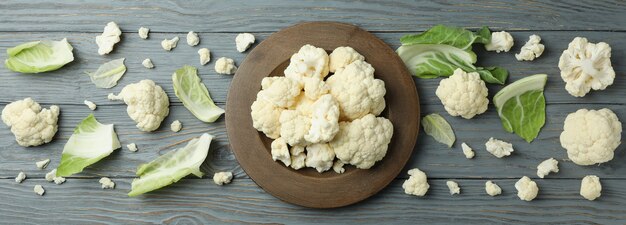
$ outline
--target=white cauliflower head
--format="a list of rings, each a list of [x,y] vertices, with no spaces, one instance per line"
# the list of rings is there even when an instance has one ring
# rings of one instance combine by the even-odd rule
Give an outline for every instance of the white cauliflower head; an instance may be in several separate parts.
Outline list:
[[[393,134],[393,125],[388,119],[381,117],[376,117],[371,114],[367,115],[351,122],[341,122],[339,130],[334,139],[328,144],[333,148],[338,159],[347,164],[351,164],[361,169],[368,169],[374,165],[378,161],[382,159],[386,154],[389,143]]]
[[[327,142],[331,141],[339,130],[339,108],[337,103],[331,94],[327,94],[320,97],[312,106],[312,111],[310,123],[310,128],[307,133],[304,137],[307,142],[312,143],[318,143]]]
[[[257,100],[252,103],[251,108],[251,115],[254,128],[264,133],[268,137],[274,139],[278,138],[280,135],[280,123],[279,119],[281,114],[284,109],[279,107],[272,103],[262,99],[257,96]]]
[[[305,162],[307,167],[315,168],[319,173],[329,170],[333,165],[335,157],[335,154],[332,148],[326,143],[319,144],[313,144],[306,147],[307,152],[306,155],[306,160]]]
[[[436,92],[437,97],[439,98],[447,112],[453,116],[460,116],[466,119],[470,119],[479,114],[484,113],[487,109],[489,101],[487,97],[488,91],[484,81],[481,79],[479,74],[475,72],[467,73],[460,69],[456,69],[453,75],[445,79],[441,80]]]
[[[365,59],[364,57],[351,47],[343,46],[335,49],[329,56],[330,60],[329,67],[329,71],[333,73],[342,68],[350,64],[355,61],[364,61]]]
[[[271,144],[271,151],[272,159],[275,161],[279,160],[283,162],[286,166],[290,166],[291,164],[291,159],[289,150],[287,144],[284,139],[279,137],[279,138],[275,139]]]
[[[137,123],[136,127],[143,131],[149,132],[158,129],[164,118],[168,116],[169,112],[169,100],[167,95],[161,87],[151,80],[141,80],[140,82],[127,85],[122,90],[117,96],[111,95],[109,99],[116,100],[123,100],[127,105],[127,112],[131,119]]]
[[[406,194],[418,196],[424,196],[427,192],[430,186],[429,185],[427,181],[427,175],[423,172],[420,170],[416,168],[409,170],[408,173],[410,176],[403,184],[402,186]]]
[[[284,110],[281,114],[279,120],[280,124],[280,135],[288,144],[292,146],[299,145],[305,145],[310,144],[306,141],[305,136],[308,132],[311,126],[311,121],[310,117],[302,114],[295,110]]]
[[[622,125],[617,116],[609,109],[594,110],[582,109],[568,115],[565,120],[563,130],[560,136],[561,146],[567,150],[568,156],[573,162],[579,165],[589,165],[607,162],[613,159],[615,149],[621,144],[621,139]]]
[[[302,88],[301,84],[291,79],[284,77],[267,77],[262,80],[262,90],[258,93],[257,97],[273,103],[279,107],[287,108],[291,106],[296,103],[296,98],[300,95]]]
[[[317,78],[321,80],[328,75],[329,71],[329,57],[325,50],[308,44],[301,47],[299,51],[293,55],[290,60],[290,63],[284,72],[285,76],[293,79],[299,82],[303,82],[303,77]]]
[[[519,180],[514,185],[517,191],[517,195],[521,200],[528,201],[532,201],[538,194],[539,189],[538,188],[537,184],[528,177],[524,176]]]
[[[514,44],[514,40],[510,33],[509,33],[505,31],[501,31],[499,32],[492,32],[491,35],[491,41],[487,44],[485,44],[485,49],[488,51],[496,51],[497,53],[504,52],[508,52]]]
[[[330,92],[339,104],[341,114],[339,120],[346,121],[351,121],[362,117],[368,114],[378,115],[383,111],[386,106],[384,96],[386,93],[385,85],[382,80],[374,78],[374,69],[369,63],[362,61],[355,61],[328,78],[326,83],[330,86]]]
[[[611,64],[611,48],[607,43],[601,42],[596,44],[588,42],[587,38],[576,37],[573,41],[569,43],[568,48],[561,55],[558,66],[561,71],[561,77],[566,83],[565,89],[573,96],[578,97],[584,97],[591,89],[596,90],[603,90],[614,82],[615,72]]]
[[[14,135],[18,144],[25,147],[42,145],[51,141],[58,129],[57,123],[60,110],[58,106],[54,105],[49,108],[51,109],[42,109],[40,105],[31,98],[27,98],[22,100],[16,101],[9,104],[2,110],[1,118],[4,123],[11,128],[11,131]]]

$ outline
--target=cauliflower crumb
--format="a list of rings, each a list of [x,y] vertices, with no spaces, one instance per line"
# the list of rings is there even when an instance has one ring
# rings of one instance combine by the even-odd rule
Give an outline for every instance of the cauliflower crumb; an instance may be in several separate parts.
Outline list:
[[[393,134],[393,125],[388,119],[381,117],[376,117],[372,114],[368,114],[362,118],[349,122],[341,122],[339,130],[334,139],[330,142],[330,146],[334,149],[336,156],[344,163],[354,165],[360,169],[370,169],[376,162],[381,160],[387,153],[388,146]]]
[[[334,172],[339,173],[337,174],[341,174],[345,172],[344,164],[345,166],[345,164],[339,160],[338,160],[334,162],[332,167]]]
[[[558,66],[559,66],[561,77],[566,83],[565,88],[571,96],[582,97],[586,95],[591,89],[596,90],[603,90],[614,83],[615,72],[611,64],[611,48],[609,44],[602,42],[596,43],[589,43],[586,38],[576,37],[573,41],[569,43],[568,48],[564,51],[560,57]]]
[[[514,40],[512,36],[507,32],[503,31],[499,32],[492,32],[491,35],[491,42],[485,45],[485,49],[488,51],[496,51],[497,53],[504,52],[508,52],[514,44]]]
[[[235,39],[237,52],[238,51],[241,52],[245,52],[255,41],[255,36],[249,33],[241,33],[237,35]]]
[[[451,116],[460,116],[466,119],[470,119],[477,115],[484,113],[487,110],[489,101],[487,97],[488,91],[484,81],[481,79],[479,74],[475,72],[467,73],[461,69],[456,69],[453,75],[440,81],[439,85],[436,90],[436,95],[439,98],[445,109]]]
[[[237,69],[237,67],[236,67],[233,59],[224,57],[222,57],[218,59],[215,64],[215,71],[219,74],[225,74],[227,75],[234,74]]]
[[[58,128],[57,123],[60,110],[59,106],[53,105],[48,109],[44,109],[36,102],[30,98],[24,98],[26,99],[16,101],[6,105],[2,112],[1,119],[8,126],[15,137],[17,143],[21,146],[27,147],[30,146],[38,146],[50,142],[53,138]]]
[[[409,170],[408,173],[411,176],[403,183],[402,187],[404,190],[406,194],[411,195],[420,196],[424,196],[427,192],[430,186],[427,182],[427,177],[425,173],[420,170],[416,168]]]
[[[521,200],[528,201],[532,201],[537,195],[539,190],[537,184],[528,177],[524,176],[519,180],[515,183],[515,187],[518,192],[517,195]]]
[[[491,137],[488,142],[485,143],[486,149],[490,153],[498,158],[500,158],[511,155],[511,154],[514,150],[511,144]]]
[[[115,184],[110,178],[106,177],[102,177],[99,181],[100,184],[102,189],[113,189],[115,188]]]
[[[460,194],[460,188],[457,182],[453,181],[447,181],[446,184],[448,186],[450,194],[452,195],[456,194]]]
[[[474,157],[475,155],[475,154],[472,148],[467,145],[467,144],[463,142],[461,146],[462,148],[463,153],[467,159],[470,159]]]
[[[521,49],[521,50],[519,54],[515,54],[516,59],[519,61],[532,61],[537,58],[541,56],[544,50],[544,45],[540,43],[541,39],[541,37],[533,34],[529,38],[529,39]]]
[[[195,46],[199,44],[200,40],[198,34],[193,31],[189,31],[186,37],[187,44],[190,46]]]
[[[589,165],[607,162],[613,159],[614,152],[621,142],[622,125],[615,113],[609,109],[596,110],[580,109],[575,112],[568,115],[564,122],[563,131],[560,136],[561,146],[567,150],[568,157],[575,163],[579,165]]]
[[[232,172],[219,172],[214,174],[213,179],[214,183],[221,186],[221,185],[228,184],[232,181],[233,176]]]
[[[66,178],[62,177],[54,177],[53,180],[54,183],[58,185],[59,185],[65,182],[66,180]]]
[[[537,176],[541,178],[543,178],[551,172],[557,173],[558,171],[559,173],[558,162],[558,161],[553,158],[550,158],[540,163],[537,167]]]
[[[333,162],[335,158],[335,154],[333,150],[326,142],[322,144],[313,144],[306,147],[307,152],[306,155],[306,159],[305,163],[307,167],[315,168],[319,173],[329,170],[333,166]]]
[[[298,52],[291,56],[289,65],[284,71],[285,76],[289,78],[293,79],[299,82],[303,82],[303,78],[307,77],[312,78],[317,78],[321,80],[328,75],[329,71],[329,57],[325,50],[308,44],[301,47]]]
[[[601,192],[602,188],[599,177],[594,175],[588,175],[583,178],[581,182],[580,195],[584,197],[586,199],[592,201],[601,196]]]
[[[491,181],[487,181],[485,184],[485,190],[488,195],[493,196],[500,195],[502,192],[501,188],[496,184]]]
[[[150,29],[145,27],[140,27],[138,30],[138,34],[140,38],[145,39],[147,39],[148,38]]]
[[[176,120],[171,123],[170,127],[173,132],[179,132],[182,128],[182,123],[178,120]]]
[[[290,148],[291,158],[291,168],[298,170],[305,167],[306,165],[306,160],[307,156],[304,152],[304,147],[302,146],[293,146]]]
[[[88,100],[84,100],[84,104],[91,110],[93,111],[94,110],[98,107],[97,106],[94,102]]]
[[[114,22],[109,22],[105,27],[103,33],[100,35],[96,36],[96,43],[98,46],[98,54],[101,55],[109,54],[113,49],[114,45],[120,41],[120,37],[122,33],[118,25]]]
[[[44,195],[45,191],[43,187],[41,186],[43,185],[35,185],[34,188],[34,192],[39,195],[42,196]]]
[[[355,61],[365,61],[365,57],[352,48],[347,46],[343,46],[335,49],[329,56],[329,71],[333,73],[341,69]]]
[[[45,174],[45,180],[50,182],[54,181],[54,179],[56,176],[57,169],[54,169],[49,172]]]
[[[127,85],[122,90],[117,96],[109,94],[108,98],[114,100],[123,100],[127,105],[127,112],[131,119],[137,123],[136,127],[143,131],[148,132],[156,130],[160,125],[164,118],[169,115],[169,99],[166,93],[160,86],[155,84],[153,80],[141,80],[140,82]]]
[[[138,149],[135,143],[131,143],[125,146],[127,147],[129,151],[134,152],[138,151]]]
[[[210,57],[210,50],[207,48],[200,48],[197,53],[199,54],[199,58],[200,62],[201,65],[205,65],[209,62],[211,58]]]
[[[164,39],[161,43],[162,48],[167,51],[171,51],[172,49],[176,47],[179,40],[179,37],[177,36],[169,40],[168,39]]]
[[[272,159],[275,161],[279,160],[283,162],[286,166],[290,166],[291,164],[291,158],[289,152],[289,150],[287,144],[283,138],[281,137],[280,137],[276,139],[271,143],[271,151]]]
[[[37,168],[40,169],[45,169],[48,165],[50,163],[50,159],[45,159],[40,161],[39,161],[35,163]]]
[[[144,67],[149,69],[154,68],[154,64],[152,62],[150,58],[147,58],[143,60],[142,63],[142,64]]]
[[[16,176],[15,181],[16,183],[20,183],[26,179],[26,174],[23,172],[21,172]]]

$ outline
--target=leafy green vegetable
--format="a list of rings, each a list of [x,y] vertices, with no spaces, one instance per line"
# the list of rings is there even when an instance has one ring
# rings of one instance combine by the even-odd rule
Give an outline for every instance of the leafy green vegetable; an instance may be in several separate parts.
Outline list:
[[[425,44],[443,44],[455,47],[465,51],[472,49],[472,44],[477,43],[488,44],[491,38],[491,33],[487,27],[483,27],[475,33],[462,28],[442,25],[437,25],[420,34],[414,35],[405,35],[400,40],[402,45]]]
[[[78,124],[69,140],[64,147],[60,163],[57,169],[56,176],[68,176],[80,172],[86,167],[94,163],[111,154],[116,149],[121,147],[120,143],[114,130],[114,125],[112,124],[105,125],[98,122],[94,116],[91,114]]]
[[[101,65],[95,73],[86,72],[90,77],[92,82],[99,88],[111,88],[117,85],[118,80],[123,76],[126,71],[126,67],[124,63],[125,58],[121,58],[119,59],[113,60]]]
[[[37,73],[51,71],[55,70],[74,60],[73,53],[72,54],[73,47],[67,42],[67,38],[60,41],[50,41],[46,40],[42,41],[37,41],[25,43],[12,48],[7,49],[7,53],[8,57],[5,61],[5,66],[12,71],[23,73]]]
[[[201,137],[193,139],[184,147],[167,153],[157,158],[149,163],[140,165],[137,170],[136,174],[139,178],[134,179],[131,185],[131,190],[127,195],[132,197],[158,189],[173,183],[190,174],[194,175],[201,178],[204,174],[200,170],[200,166],[204,161],[208,154],[210,144],[214,136],[204,133]]]
[[[437,141],[446,145],[450,148],[454,143],[456,139],[453,131],[449,123],[439,114],[434,113],[428,115],[424,117],[422,121],[422,125],[427,135],[431,136]]]
[[[503,126],[506,131],[510,133],[515,133],[530,143],[537,137],[540,130],[545,125],[545,98],[543,92],[547,79],[547,74],[538,74],[523,78],[505,87],[495,95],[493,101],[498,111]]]
[[[200,120],[206,122],[213,122],[219,118],[224,113],[223,109],[215,105],[205,85],[201,81],[201,80],[197,74],[197,68],[186,65],[176,71],[172,76],[174,89],[176,95],[183,103],[186,108]]]

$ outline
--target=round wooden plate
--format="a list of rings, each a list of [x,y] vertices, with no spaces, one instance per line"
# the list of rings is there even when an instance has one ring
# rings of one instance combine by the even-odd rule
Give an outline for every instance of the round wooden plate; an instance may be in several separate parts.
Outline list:
[[[246,173],[265,191],[286,202],[313,208],[329,208],[345,206],[368,198],[387,186],[400,172],[410,157],[415,144],[419,128],[420,113],[419,102],[414,82],[402,61],[390,47],[372,34],[353,25],[333,22],[306,22],[289,27],[270,36],[251,51],[236,72],[228,94],[226,114],[226,125],[231,147],[239,163]],[[310,168],[296,170],[286,167],[280,162],[273,161],[270,152],[270,144],[272,140],[252,127],[251,111],[250,107],[261,87],[261,80],[268,76],[284,76],[283,72],[289,63],[290,56],[295,53],[306,43],[323,48],[329,52],[340,46],[350,46],[366,57],[367,62],[375,68],[375,77],[384,81],[387,91],[385,96],[387,108],[381,115],[391,120],[394,127],[394,133],[385,158],[366,171],[350,166],[346,166],[346,173],[337,174],[331,170],[321,174]]]

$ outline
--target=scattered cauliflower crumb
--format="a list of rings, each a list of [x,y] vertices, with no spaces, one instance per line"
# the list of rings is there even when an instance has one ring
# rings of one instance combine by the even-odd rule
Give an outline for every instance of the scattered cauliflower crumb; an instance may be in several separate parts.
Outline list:
[[[488,51],[496,51],[497,53],[504,52],[508,52],[514,44],[514,40],[513,38],[508,32],[504,31],[499,31],[501,32],[492,32],[491,35],[491,42],[485,45],[485,49]]]
[[[35,185],[34,188],[34,192],[39,195],[42,196],[44,195],[45,191],[43,187],[41,186],[43,185]]]
[[[218,59],[215,64],[215,71],[219,74],[225,74],[227,75],[234,74],[237,69],[237,67],[236,67],[233,59],[224,57],[222,57]]]
[[[200,40],[198,34],[193,31],[189,31],[186,37],[187,44],[190,46],[195,46],[199,44]]]
[[[529,38],[529,39],[521,49],[520,53],[519,54],[515,54],[516,59],[519,61],[532,61],[537,58],[541,56],[544,50],[544,45],[540,43],[541,39],[541,37],[533,34]]]
[[[98,46],[98,54],[100,55],[104,55],[110,53],[113,49],[114,45],[120,41],[120,37],[122,33],[118,25],[114,22],[109,22],[105,27],[103,33],[100,35],[96,36],[96,43]]]
[[[173,132],[179,132],[182,128],[182,123],[178,120],[176,120],[171,123],[170,127]]]
[[[580,195],[584,197],[586,199],[592,201],[601,196],[602,185],[601,185],[599,177],[594,175],[588,175],[583,178],[581,182]]]
[[[591,89],[596,90],[603,90],[614,83],[615,72],[611,64],[611,48],[609,44],[602,42],[596,44],[588,42],[587,38],[576,37],[573,41],[568,44],[568,49],[564,50],[559,60],[559,66],[561,77],[566,83],[565,89],[573,96],[578,97],[584,97]]]
[[[145,39],[147,39],[148,38],[150,29],[145,27],[140,27],[138,30],[138,34],[140,38]]]
[[[235,40],[236,44],[236,49],[240,52],[245,52],[255,41],[255,36],[249,33],[241,33],[237,35]]]
[[[568,156],[573,162],[579,165],[589,165],[607,162],[613,159],[614,152],[621,142],[622,125],[615,113],[609,109],[596,110],[580,109],[575,112],[568,115],[564,122],[563,131],[560,136],[561,146],[567,150]]]
[[[404,189],[405,193],[409,195],[424,196],[427,192],[430,186],[427,182],[427,177],[425,173],[420,170],[416,168],[409,170],[408,173],[411,176],[403,183],[402,188]]]
[[[439,99],[448,113],[453,116],[460,116],[466,119],[470,119],[477,115],[484,113],[487,110],[489,101],[487,97],[488,91],[484,81],[481,79],[479,74],[475,72],[467,73],[461,69],[456,69],[453,75],[440,81],[439,85],[436,90],[436,94]]]
[[[57,169],[54,169],[47,173],[46,172],[45,179],[46,181],[53,182],[58,185],[59,185],[65,182],[67,180],[63,177],[57,177],[56,175]]]
[[[54,177],[53,180],[55,184],[59,185],[65,182],[66,180],[66,178],[62,177]]]
[[[453,181],[447,181],[446,184],[448,186],[450,194],[452,195],[456,194],[460,194],[460,188],[457,182]]]
[[[551,172],[557,173],[558,171],[559,173],[558,162],[558,161],[553,158],[550,158],[540,163],[537,167],[537,176],[541,178],[543,178]]]
[[[50,106],[50,109],[44,109],[36,102],[30,98],[24,98],[26,99],[16,101],[6,105],[2,112],[1,118],[4,123],[11,128],[11,132],[13,133],[18,144],[25,147],[32,146],[38,146],[50,142],[53,138],[58,128],[57,124],[60,108],[55,105]]]
[[[463,153],[467,159],[470,159],[474,157],[475,155],[475,154],[472,148],[467,145],[467,144],[463,142],[461,146],[462,148]]]
[[[335,154],[333,150],[326,142],[322,144],[313,144],[306,147],[306,158],[305,163],[307,167],[315,168],[319,173],[329,170],[333,166],[333,162],[335,158]]]
[[[142,64],[144,67],[149,69],[154,68],[154,64],[152,62],[150,58],[147,58],[143,60],[142,63]]]
[[[37,168],[40,169],[45,169],[48,165],[50,163],[50,159],[45,159],[40,161],[39,161],[35,163]]]
[[[485,190],[488,195],[493,196],[500,195],[502,192],[501,188],[496,184],[491,181],[487,181],[485,184]]]
[[[230,183],[233,177],[233,176],[232,172],[219,172],[214,174],[213,179],[214,183],[221,186],[221,185],[228,184]]]
[[[486,149],[490,153],[498,158],[503,158],[501,157],[509,156],[514,150],[512,146],[512,144],[491,137],[488,142],[485,143]]]
[[[393,125],[388,119],[381,117],[376,117],[371,114],[367,115],[351,122],[341,122],[339,130],[334,139],[330,142],[330,146],[334,149],[336,156],[344,163],[353,165],[360,169],[369,169],[378,161],[382,159],[387,153],[388,146],[393,134]]]
[[[345,67],[355,61],[365,61],[365,57],[352,48],[347,46],[343,46],[335,49],[333,51],[329,56],[329,71],[333,73]]]
[[[113,189],[115,188],[115,184],[110,178],[106,177],[102,177],[99,181],[100,184],[102,189]]]
[[[283,162],[286,166],[290,166],[291,164],[291,156],[290,158],[289,150],[287,144],[282,137],[280,137],[276,139],[271,143],[271,151],[272,159],[275,161],[279,160]]]
[[[207,48],[202,48],[198,50],[199,58],[201,66],[207,64],[210,60],[210,50]]]
[[[21,172],[16,176],[15,181],[16,183],[20,183],[26,179],[26,174],[23,172]]]
[[[164,39],[161,43],[162,48],[167,51],[171,51],[172,49],[176,47],[179,40],[179,37],[177,36],[169,40],[168,39]]]
[[[138,149],[135,143],[131,143],[126,146],[127,147],[129,151],[134,152],[136,152]]]
[[[521,200],[528,201],[532,201],[537,195],[539,190],[537,184],[528,177],[524,176],[519,180],[515,183],[515,187],[518,192],[517,195]]]
[[[88,100],[84,100],[84,104],[91,110],[93,111],[94,110],[98,107],[97,106],[94,102]]]
[[[304,152],[304,147],[302,146],[293,146],[290,148],[291,158],[291,168],[298,170],[305,167],[306,165],[306,160],[307,156]]]
[[[345,165],[341,160],[340,160],[338,160],[334,162],[332,167],[334,171],[335,172],[339,174],[341,174],[345,172],[344,164]]]
[[[328,75],[329,71],[329,57],[325,50],[308,44],[301,47],[298,52],[291,56],[289,65],[284,71],[285,76],[289,78],[293,79],[299,82],[303,82],[303,78],[307,77],[312,78],[317,78],[321,80]]]
[[[167,95],[160,86],[156,84],[151,80],[141,80],[140,82],[127,85],[122,90],[117,96],[115,95],[109,94],[108,98],[114,100],[123,100],[127,105],[127,112],[133,121],[137,122],[137,126],[140,130],[148,132],[156,130],[160,125],[163,120],[169,113],[169,100]]]

